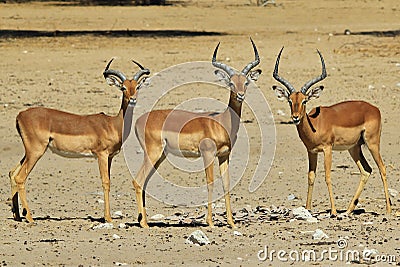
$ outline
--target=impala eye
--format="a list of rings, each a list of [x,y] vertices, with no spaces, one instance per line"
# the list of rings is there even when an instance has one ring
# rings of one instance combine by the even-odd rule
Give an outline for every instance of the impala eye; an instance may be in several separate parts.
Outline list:
[[[293,103],[291,99],[288,99],[289,104],[292,105],[292,103]]]
[[[302,102],[302,105],[304,105],[308,102],[307,101],[305,98]]]

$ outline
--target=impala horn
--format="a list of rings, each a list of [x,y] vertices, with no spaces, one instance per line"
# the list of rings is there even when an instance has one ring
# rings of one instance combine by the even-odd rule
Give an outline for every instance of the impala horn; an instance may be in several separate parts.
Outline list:
[[[136,73],[133,77],[133,80],[138,81],[141,77],[141,76],[145,75],[149,75],[150,74],[150,70],[146,68],[145,68],[140,64],[137,62],[133,60],[131,61],[136,64],[141,70]]]
[[[276,60],[275,69],[274,67],[273,77],[279,82],[286,87],[289,92],[289,94],[291,94],[295,92],[295,88],[285,79],[284,78],[279,76],[278,73],[278,69],[281,55],[284,48],[283,46],[280,51]]]
[[[109,69],[109,68],[111,64],[114,59],[115,58],[112,58],[107,65],[103,73],[104,78],[106,78],[110,75],[113,75],[117,77],[121,80],[121,84],[122,83],[126,80],[127,80],[126,76],[121,72],[117,70],[115,70]]]
[[[219,62],[216,61],[216,57],[217,53],[220,43],[219,42],[214,51],[214,52],[212,60],[213,67],[214,66],[220,69],[221,69],[227,73],[230,77],[234,75],[235,73],[235,71],[227,65],[223,63]]]
[[[255,56],[255,60],[251,62],[243,69],[241,73],[246,76],[249,72],[250,70],[257,66],[260,62],[260,60],[258,52],[255,44],[251,38],[250,38],[253,48]]]
[[[322,66],[322,74],[319,76],[313,79],[312,79],[305,84],[304,84],[300,90],[300,92],[306,95],[307,92],[310,87],[320,81],[326,78],[327,75],[326,70],[326,69],[323,57],[319,50],[317,50],[318,53],[320,57]]]

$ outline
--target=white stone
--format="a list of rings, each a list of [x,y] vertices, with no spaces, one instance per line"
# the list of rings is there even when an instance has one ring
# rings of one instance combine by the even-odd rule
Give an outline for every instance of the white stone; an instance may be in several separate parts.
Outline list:
[[[240,232],[235,230],[233,233],[234,236],[241,236],[244,235]]]
[[[115,239],[120,239],[120,236],[116,234],[113,234],[112,238],[113,237]]]
[[[118,226],[118,228],[124,229],[128,227],[127,226],[125,223],[120,223]]]
[[[111,223],[103,223],[93,226],[93,228],[91,228],[95,230],[98,229],[113,229],[113,224]]]
[[[114,215],[118,217],[123,217],[123,215],[122,211],[116,211],[115,210]]]
[[[320,229],[316,229],[314,233],[313,234],[313,239],[315,240],[319,240],[327,238],[328,238],[330,237],[326,234]]]
[[[156,214],[154,215],[150,218],[151,220],[156,221],[162,220],[166,217],[162,214]]]
[[[210,242],[207,236],[201,230],[197,230],[193,232],[192,232],[188,238],[186,239],[186,243],[189,244],[194,244],[198,246],[206,245],[210,244]]]

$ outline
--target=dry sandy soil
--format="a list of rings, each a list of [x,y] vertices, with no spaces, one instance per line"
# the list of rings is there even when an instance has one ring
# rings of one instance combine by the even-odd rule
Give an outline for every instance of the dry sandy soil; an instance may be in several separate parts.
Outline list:
[[[87,6],[83,7],[54,2],[19,4],[0,3],[0,91],[0,166],[1,170],[0,195],[0,266],[70,265],[75,266],[149,265],[154,266],[176,265],[239,266],[294,264],[296,260],[280,261],[275,253],[274,258],[261,261],[256,254],[267,245],[269,250],[298,251],[312,250],[321,254],[323,250],[339,250],[335,242],[343,237],[348,246],[341,251],[375,249],[375,265],[400,265],[400,197],[394,190],[400,191],[400,144],[398,130],[400,79],[400,38],[394,34],[400,30],[400,4],[399,0],[343,1],[276,0],[276,5],[261,7],[244,0],[224,1],[184,1],[171,6],[125,7]],[[323,173],[323,156],[319,157],[319,165],[313,199],[313,211],[322,218],[316,224],[292,219],[288,215],[272,221],[237,223],[240,236],[223,223],[210,230],[201,217],[198,224],[181,224],[175,221],[152,222],[149,230],[138,227],[136,205],[131,176],[122,153],[115,157],[111,173],[111,212],[122,211],[122,216],[113,215],[114,229],[93,230],[93,226],[100,225],[103,214],[102,191],[96,161],[91,159],[66,159],[47,152],[37,164],[27,181],[28,199],[36,224],[13,221],[8,200],[10,193],[8,171],[23,157],[23,146],[15,128],[15,116],[21,111],[31,106],[46,106],[80,114],[99,113],[116,114],[120,104],[120,92],[106,84],[102,76],[103,67],[111,57],[116,57],[113,67],[131,75],[136,71],[130,60],[135,59],[156,73],[175,64],[193,61],[209,61],[215,45],[220,41],[219,59],[239,69],[253,59],[249,36],[253,38],[260,52],[262,75],[257,84],[267,100],[274,115],[276,130],[276,149],[273,164],[262,185],[252,194],[247,189],[257,163],[253,156],[259,153],[261,138],[250,138],[249,161],[243,177],[232,191],[233,211],[275,206],[291,209],[305,205],[307,185],[307,155],[294,126],[290,124],[288,103],[278,101],[270,87],[275,83],[271,75],[278,50],[285,45],[280,72],[297,87],[320,73],[320,64],[315,48],[320,49],[325,59],[328,73],[323,94],[307,106],[327,105],[350,99],[363,99],[379,107],[383,116],[382,126],[381,153],[387,169],[393,211],[391,215],[386,214],[382,184],[377,167],[366,148],[364,153],[374,170],[361,197],[355,214],[342,220],[327,217],[330,207]],[[344,212],[355,191],[359,180],[358,169],[345,150],[333,154],[332,177],[337,208]],[[173,107],[188,99],[198,96],[217,98],[226,103],[229,95],[226,90],[186,90],[173,92],[161,100],[161,106]],[[205,207],[175,207],[147,195],[147,210],[149,217],[158,214],[169,216],[179,213],[200,214],[206,211]],[[205,180],[203,172],[185,173],[165,162],[160,168],[160,173],[186,186],[202,185]],[[185,239],[198,228],[210,238],[211,244],[204,246],[186,245]],[[251,136],[257,136],[257,123],[249,107],[245,105],[242,119]],[[324,261],[299,261],[299,265],[345,265],[345,260],[326,257]],[[312,233],[319,228],[330,237],[323,240],[313,240]],[[139,105],[149,94],[142,90]],[[369,264],[361,259],[350,264]],[[128,228],[118,228],[119,223],[125,223]],[[347,28],[354,34],[343,35]],[[288,200],[289,194],[294,194],[296,199]],[[139,162],[143,155],[134,153]],[[22,30],[40,31],[26,33]],[[27,38],[24,34],[36,35]]]

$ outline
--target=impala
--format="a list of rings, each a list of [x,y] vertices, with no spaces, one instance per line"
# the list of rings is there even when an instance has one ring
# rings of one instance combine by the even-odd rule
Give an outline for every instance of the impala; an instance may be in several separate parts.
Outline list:
[[[304,84],[299,92],[285,79],[278,75],[278,69],[280,58],[283,50],[283,46],[277,58],[273,74],[274,78],[283,85],[286,89],[275,86],[272,87],[279,99],[287,99],[291,109],[291,117],[297,128],[298,133],[307,150],[309,162],[308,177],[308,189],[306,205],[306,209],[311,209],[311,202],[317,164],[318,153],[323,152],[324,156],[325,178],[328,190],[331,207],[331,215],[336,217],[337,213],[335,206],[332,189],[331,178],[332,150],[348,150],[352,158],[360,170],[361,176],[357,190],[344,215],[348,215],[354,210],[359,198],[372,171],[362,152],[361,146],[365,144],[368,148],[379,169],[383,184],[386,202],[386,209],[387,213],[391,214],[391,203],[389,198],[385,167],[380,154],[381,116],[378,108],[364,101],[347,101],[326,107],[322,106],[312,109],[307,115],[306,110],[306,104],[309,100],[318,98],[324,87],[320,86],[310,90],[311,86],[323,80],[327,75],[324,60],[320,52],[317,49],[322,65],[322,74]]]
[[[220,172],[222,177],[228,225],[235,227],[231,209],[229,188],[230,180],[228,169],[230,152],[236,140],[239,127],[242,105],[244,100],[247,87],[251,80],[257,80],[261,70],[250,71],[261,62],[254,42],[251,40],[256,59],[250,63],[238,74],[229,66],[216,60],[219,43],[215,48],[211,64],[216,67],[215,74],[230,87],[230,97],[228,106],[224,112],[220,113],[211,112],[197,113],[181,110],[154,110],[144,114],[137,119],[135,126],[136,135],[144,151],[144,161],[133,183],[135,189],[138,208],[138,220],[142,228],[148,227],[144,204],[145,200],[144,185],[165,158],[168,153],[183,157],[202,157],[205,169],[208,194],[208,213],[205,221],[213,228],[212,215],[212,195],[214,178],[213,167],[214,160],[218,157]]]
[[[25,187],[27,177],[37,162],[48,148],[53,152],[65,157],[97,157],[104,194],[104,220],[111,222],[109,199],[110,183],[110,169],[113,157],[119,152],[122,144],[122,133],[125,115],[129,105],[134,106],[136,102],[137,92],[144,75],[148,75],[150,71],[134,61],[141,68],[131,80],[118,70],[109,69],[112,59],[107,65],[103,74],[108,84],[118,87],[123,93],[122,101],[119,113],[115,116],[108,116],[103,113],[88,115],[77,115],[50,108],[36,107],[28,109],[19,113],[16,119],[16,127],[25,148],[25,154],[21,161],[9,173],[11,188],[12,212],[15,220],[21,220],[19,211],[18,196],[19,194],[23,210],[23,214],[28,222],[34,222],[28,206]]]

